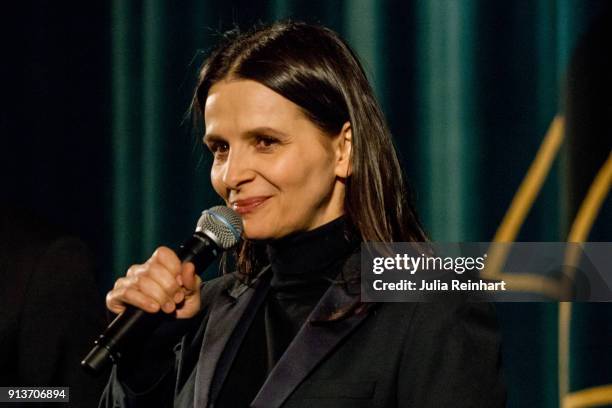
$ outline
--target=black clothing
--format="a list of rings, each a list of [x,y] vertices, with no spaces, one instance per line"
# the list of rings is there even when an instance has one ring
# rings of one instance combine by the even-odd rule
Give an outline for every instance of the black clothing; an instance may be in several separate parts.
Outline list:
[[[292,235],[268,244],[267,251],[272,275],[268,294],[264,304],[258,311],[247,333],[236,358],[221,389],[217,405],[224,407],[246,407],[254,398],[267,377],[333,280],[340,274],[342,265],[351,252],[358,248],[358,242],[349,235],[342,217],[314,230]]]
[[[499,341],[493,307],[484,303],[468,303],[458,298],[450,298],[444,303],[384,303],[335,321],[322,322],[335,312],[359,301],[359,293],[348,292],[344,284],[330,284],[294,337],[295,324],[307,313],[309,301],[302,307],[278,307],[276,295],[285,291],[286,281],[298,285],[285,267],[277,268],[276,274],[272,267],[261,273],[248,288],[234,273],[202,284],[202,312],[189,321],[175,323],[175,359],[163,357],[167,364],[146,386],[132,387],[136,382],[115,368],[101,402],[101,407],[240,407],[248,397],[232,400],[229,394],[256,394],[250,406],[257,408],[354,407],[500,407],[505,405],[505,394],[500,372]],[[360,273],[360,254],[354,251],[348,256],[338,256],[339,267],[329,266],[329,273],[340,270],[337,281]],[[275,259],[273,246],[270,253],[272,260],[286,259],[297,270],[316,262],[315,257],[303,252]],[[132,376],[152,375],[144,364],[130,369]],[[276,312],[285,314],[286,320],[276,321]],[[262,376],[252,381],[246,379],[250,374]],[[149,341],[149,349],[160,342]],[[277,362],[279,351],[287,347]],[[168,344],[170,335],[162,340]]]

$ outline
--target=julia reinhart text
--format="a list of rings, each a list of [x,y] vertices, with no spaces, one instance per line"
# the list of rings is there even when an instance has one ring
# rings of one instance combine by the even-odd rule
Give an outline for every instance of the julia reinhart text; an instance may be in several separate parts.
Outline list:
[[[374,290],[381,291],[391,290],[392,291],[446,291],[450,290],[455,291],[506,291],[506,281],[492,282],[481,280],[474,281],[470,280],[463,281],[455,279],[451,280],[450,285],[446,282],[439,280],[432,280],[430,281],[422,280],[420,286],[416,282],[404,279],[397,282],[385,282],[381,280],[375,280],[373,283]]]

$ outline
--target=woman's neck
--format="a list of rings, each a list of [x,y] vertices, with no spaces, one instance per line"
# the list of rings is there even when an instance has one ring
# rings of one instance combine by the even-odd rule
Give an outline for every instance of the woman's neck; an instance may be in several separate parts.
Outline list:
[[[277,240],[272,241],[267,244],[267,251],[273,273],[272,282],[273,289],[284,290],[295,288],[306,288],[310,286],[318,286],[326,282],[327,284],[334,279],[339,271],[334,266],[345,259],[352,252],[356,249],[358,242],[347,226],[346,217],[342,216],[313,230],[294,234]]]

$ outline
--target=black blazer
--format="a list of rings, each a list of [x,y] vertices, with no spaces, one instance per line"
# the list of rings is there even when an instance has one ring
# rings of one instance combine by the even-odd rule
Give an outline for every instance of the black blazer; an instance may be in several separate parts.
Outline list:
[[[500,345],[493,306],[485,303],[469,303],[455,297],[443,303],[384,303],[341,321],[304,325],[270,374],[251,405],[257,408],[356,407],[500,407],[505,405],[505,391],[500,372]],[[202,290],[203,308],[201,315],[195,320],[175,348],[175,358],[158,378],[140,389],[129,389],[129,377],[144,374],[134,366],[127,376],[115,367],[101,402],[100,407],[213,407],[227,373],[258,307],[263,303],[269,286],[269,280],[265,273],[251,288],[243,285],[231,274],[205,283]],[[342,286],[332,285],[312,312],[309,322],[354,301],[358,295],[348,295]],[[349,258],[344,267],[355,271],[359,266],[359,253]]]

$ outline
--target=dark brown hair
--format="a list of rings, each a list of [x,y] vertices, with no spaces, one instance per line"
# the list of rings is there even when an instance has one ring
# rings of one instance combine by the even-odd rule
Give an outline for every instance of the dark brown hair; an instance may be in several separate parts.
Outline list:
[[[267,26],[257,27],[248,32],[241,34],[235,30],[225,35],[224,41],[212,52],[201,70],[191,109],[197,120],[203,120],[204,107],[210,88],[217,82],[227,78],[249,79],[264,85],[299,106],[307,117],[321,129],[331,135],[339,134],[345,122],[350,122],[352,131],[351,174],[346,180],[345,211],[348,222],[358,233],[363,241],[391,242],[396,241],[425,241],[426,239],[409,196],[405,180],[388,127],[362,67],[353,51],[337,34],[328,28],[297,22],[280,22]],[[246,275],[259,269],[257,245],[245,240],[238,251],[237,265],[239,273]]]

